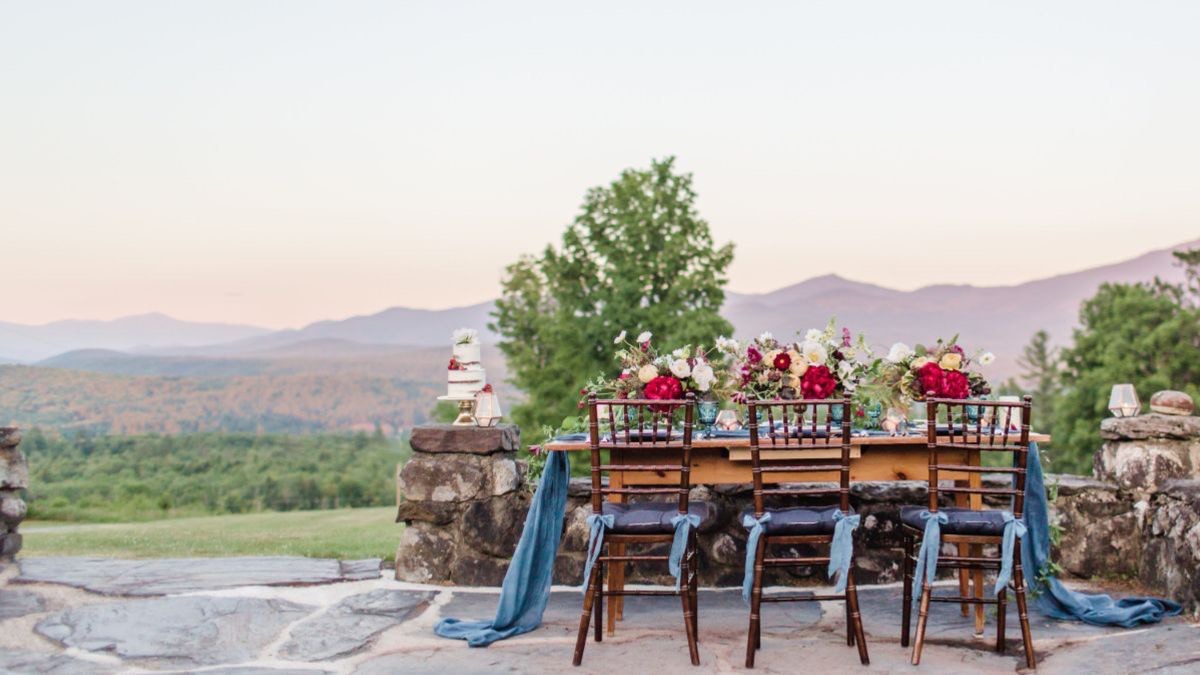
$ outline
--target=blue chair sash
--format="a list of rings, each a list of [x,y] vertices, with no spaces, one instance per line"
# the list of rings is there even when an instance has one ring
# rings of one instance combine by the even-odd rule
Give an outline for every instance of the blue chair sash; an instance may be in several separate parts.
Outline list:
[[[769,512],[756,519],[751,513],[743,517],[743,526],[749,530],[746,553],[742,591],[743,600],[749,604],[754,577],[754,564],[758,543],[765,530],[765,524],[771,520],[771,515]]]
[[[668,561],[669,572],[676,578],[675,589],[679,590],[681,583],[681,563],[682,557],[687,547],[691,529],[700,525],[700,516],[692,514],[678,514],[672,518],[671,523],[674,528],[674,535]],[[697,570],[689,570],[694,574]]]
[[[602,549],[605,530],[613,528],[616,518],[612,515],[591,514],[587,517],[586,522],[590,529],[588,553],[584,570],[581,590],[585,593],[587,592],[593,566]]]
[[[914,579],[918,580],[922,585],[926,582],[932,583],[936,576],[937,563],[940,549],[940,525],[949,522],[946,514],[942,512],[931,512],[927,509],[921,512],[920,516],[926,523],[917,561]]]
[[[834,513],[835,527],[830,552],[830,561],[826,572],[830,578],[837,576],[834,592],[838,594],[845,592],[853,550],[853,532],[858,528],[861,518],[858,514],[848,515],[839,510]]]

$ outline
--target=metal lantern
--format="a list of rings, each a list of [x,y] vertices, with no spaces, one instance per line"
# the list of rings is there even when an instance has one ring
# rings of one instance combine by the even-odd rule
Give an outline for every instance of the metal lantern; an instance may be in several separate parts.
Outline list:
[[[728,431],[739,430],[741,427],[736,411],[727,409],[719,412],[714,421],[716,428]]]
[[[489,384],[476,394],[474,416],[478,427],[493,427],[503,418],[498,396]]]
[[[1108,407],[1115,417],[1129,417],[1136,416],[1140,411],[1141,404],[1133,384],[1123,383],[1114,385],[1111,392]]]

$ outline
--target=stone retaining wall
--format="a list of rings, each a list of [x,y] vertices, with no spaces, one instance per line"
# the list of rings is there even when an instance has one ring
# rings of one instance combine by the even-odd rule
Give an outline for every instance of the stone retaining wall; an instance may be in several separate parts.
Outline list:
[[[21,496],[20,491],[28,487],[28,468],[26,460],[19,447],[21,436],[19,429],[12,427],[0,427],[0,558],[13,557],[22,547],[22,538],[17,528],[26,515],[26,505]]]

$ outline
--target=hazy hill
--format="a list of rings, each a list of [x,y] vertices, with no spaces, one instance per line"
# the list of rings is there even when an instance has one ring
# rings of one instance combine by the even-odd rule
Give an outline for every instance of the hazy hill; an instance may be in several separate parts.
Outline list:
[[[93,348],[119,350],[133,350],[146,346],[193,346],[232,341],[269,333],[269,329],[244,325],[181,321],[158,312],[106,321],[66,320],[39,325],[28,325],[0,322],[0,361],[35,361],[74,349]]]

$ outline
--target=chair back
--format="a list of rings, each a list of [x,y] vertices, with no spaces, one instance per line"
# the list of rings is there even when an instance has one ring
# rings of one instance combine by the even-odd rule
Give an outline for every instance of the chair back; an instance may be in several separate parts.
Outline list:
[[[599,399],[593,394],[588,396],[591,472],[591,500],[594,513],[601,513],[604,497],[614,494],[626,496],[664,494],[677,494],[679,514],[687,513],[691,462],[692,430],[695,408],[695,395],[689,392],[684,399],[667,400]],[[626,487],[631,484],[637,485],[639,474],[652,484],[661,482],[662,477],[678,473],[677,486]],[[660,463],[648,464],[623,463],[623,458],[638,452],[647,452],[660,459]],[[602,479],[611,472],[621,472],[621,487],[610,487]]]
[[[755,516],[760,518],[764,512],[764,495],[809,496],[838,495],[840,509],[845,513],[849,512],[850,455],[850,428],[852,408],[849,398],[836,399],[760,400],[749,398],[748,404]],[[783,460],[784,464],[763,460],[762,449],[840,449],[840,463],[832,463],[828,460],[818,463],[805,463]],[[838,487],[830,488],[801,484],[790,484],[772,480],[771,475],[781,473],[830,472],[839,471]],[[765,430],[753,421],[762,416]],[[841,410],[841,421],[835,421],[835,410]]]
[[[1032,405],[1032,396],[1025,395],[1021,401],[1003,401],[931,398],[927,400],[927,427],[929,454],[929,511],[937,511],[939,493],[958,493],[1008,496],[1012,498],[1012,514],[1020,519],[1023,509]],[[974,473],[1003,473],[1013,476],[1011,487],[962,487],[954,485],[939,486],[939,471]],[[982,466],[985,453],[1012,453],[1008,466]],[[965,462],[946,463],[942,461],[944,451],[953,451],[956,458],[965,456]],[[939,423],[939,415],[944,422]]]

